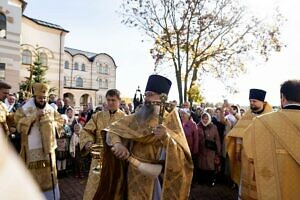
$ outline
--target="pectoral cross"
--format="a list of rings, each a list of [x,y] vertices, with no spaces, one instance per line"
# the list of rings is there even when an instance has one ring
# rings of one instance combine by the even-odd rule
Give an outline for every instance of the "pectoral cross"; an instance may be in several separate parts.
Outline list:
[[[168,98],[168,96],[164,93],[163,92],[160,96],[160,101],[154,101],[153,104],[158,105],[160,106],[158,118],[158,125],[159,123],[161,125],[163,122],[165,109],[166,110],[170,112],[172,108],[170,103],[168,103],[166,102]]]

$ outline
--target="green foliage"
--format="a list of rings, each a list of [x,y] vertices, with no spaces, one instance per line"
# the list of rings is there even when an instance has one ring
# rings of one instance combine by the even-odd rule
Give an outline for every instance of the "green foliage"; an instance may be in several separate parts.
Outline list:
[[[204,99],[200,92],[200,88],[198,84],[194,81],[192,84],[192,85],[187,92],[188,96],[188,99],[191,104],[191,106],[193,102],[198,103],[202,103]]]
[[[48,70],[47,66],[43,66],[41,61],[40,59],[40,55],[38,52],[36,60],[34,62],[32,69],[33,79],[33,83],[47,83],[45,76],[46,75],[46,71]]]
[[[29,77],[25,77],[26,80],[21,82],[20,87],[19,85],[20,91],[20,93],[19,94],[21,99],[27,99],[31,97],[32,95],[32,85],[35,83],[48,83],[46,80],[46,72],[48,69],[48,67],[47,66],[43,66],[40,57],[40,53],[37,51],[35,51],[35,55],[36,57],[34,63],[33,61],[33,65],[30,65],[27,69],[29,72]],[[52,91],[56,89],[52,88]]]
[[[122,6],[123,23],[131,27],[135,27],[144,31],[149,37],[153,39],[153,47],[150,52],[156,64],[155,71],[163,71],[165,67],[172,65],[177,82],[180,104],[188,98],[187,92],[192,86],[193,81],[200,80],[202,75],[209,74],[221,80],[232,79],[245,72],[245,63],[251,59],[256,60],[260,58],[267,61],[272,52],[281,50],[284,45],[280,40],[280,28],[282,24],[283,18],[279,12],[275,10],[273,19],[269,22],[264,19],[260,19],[248,13],[246,9],[239,0],[145,0],[141,1],[133,0],[125,0]]]

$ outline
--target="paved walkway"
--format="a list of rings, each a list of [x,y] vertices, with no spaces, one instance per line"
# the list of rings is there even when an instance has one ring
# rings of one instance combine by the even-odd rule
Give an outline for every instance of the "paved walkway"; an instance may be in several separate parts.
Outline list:
[[[196,185],[192,187],[191,191],[190,200],[236,200],[237,198],[237,192],[224,185],[217,184],[215,187],[210,187],[203,185]],[[82,179],[75,178],[71,176],[65,178],[59,179],[59,184],[61,195],[61,200],[82,200],[85,187],[87,180],[86,178]]]
[[[237,200],[237,191],[230,188],[224,185],[216,184],[216,186],[214,187],[209,187],[205,185],[195,185],[195,186],[191,188],[191,191],[190,200]]]
[[[87,178],[82,179],[76,178],[72,177],[74,176],[70,176],[65,178],[59,179],[59,186],[60,190],[61,200],[81,200],[83,199],[83,195],[86,183],[87,183]]]

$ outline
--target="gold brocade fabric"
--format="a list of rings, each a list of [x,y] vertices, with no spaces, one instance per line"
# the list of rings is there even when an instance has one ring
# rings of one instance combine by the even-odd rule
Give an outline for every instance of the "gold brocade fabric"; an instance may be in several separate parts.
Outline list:
[[[29,162],[28,168],[31,173],[36,181],[40,187],[42,191],[47,191],[52,189],[52,184],[51,169],[50,164],[49,153],[47,157],[45,154],[45,157],[47,160],[38,161],[34,162]],[[53,182],[55,186],[57,183],[57,175],[55,158],[55,154],[53,153],[51,154],[50,154],[52,158],[52,162],[53,178]]]
[[[240,183],[241,171],[241,167],[242,169],[247,168],[244,172],[249,171],[248,167],[249,163],[251,165],[252,161],[251,160],[244,163],[242,163],[236,159],[236,153],[241,152],[243,161],[243,157],[242,144],[237,144],[236,142],[237,138],[239,138],[243,139],[243,137],[245,133],[244,132],[248,126],[249,126],[252,121],[252,119],[257,115],[253,114],[249,109],[244,115],[237,123],[234,127],[226,136],[225,140],[227,148],[228,155],[230,160],[230,169],[231,177],[234,182],[239,185]],[[272,108],[270,104],[266,103],[264,110],[262,114],[266,114],[267,113],[272,112]],[[245,187],[248,187],[249,183],[245,182]]]
[[[7,123],[7,118],[9,114],[9,113],[4,105],[4,103],[0,101],[0,125],[3,130],[3,131],[7,137],[9,135],[9,131]]]
[[[162,174],[163,180],[163,184],[162,191],[160,195],[160,200],[177,200],[175,199],[182,200],[188,199],[190,189],[193,170],[193,165],[190,152],[179,118],[177,110],[175,108],[172,112],[165,115],[163,124],[167,129],[169,136],[163,141],[156,138],[152,132],[153,128],[158,124],[158,117],[152,117],[142,125],[139,124],[135,115],[128,116],[113,124],[108,129],[108,136],[112,143],[118,142],[118,137],[125,139],[131,142],[131,146],[130,151],[136,158],[140,158],[144,161],[152,162],[154,160],[158,161],[159,160],[163,142],[166,154],[165,163]],[[130,164],[129,163],[127,174],[127,182],[128,186],[126,198],[130,200],[132,199],[137,200],[141,199],[152,200],[153,196],[154,184],[155,179],[147,176],[143,174]],[[113,199],[118,199],[123,196],[117,191]]]
[[[110,113],[107,111],[98,112],[92,116],[92,117],[88,122],[83,129],[80,134],[80,146],[81,150],[85,146],[87,142],[91,142],[94,144],[103,144],[101,133],[101,130],[105,128],[111,124],[112,122],[116,121],[125,116],[124,112],[120,111],[119,109],[116,113],[110,116]],[[93,168],[97,167],[99,164],[100,159],[95,159],[93,158],[91,163],[88,180],[87,183],[85,190],[83,199],[86,200],[91,200],[95,194],[98,185],[100,180],[100,174],[96,174],[93,172]]]
[[[247,130],[247,135],[244,139],[244,146],[245,154],[249,159],[253,159],[254,163],[256,190],[257,188],[257,199],[264,200],[294,200],[299,199],[300,195],[300,120],[299,122],[300,114],[300,110],[284,110],[257,117]]]
[[[51,169],[50,164],[46,164],[46,163],[50,163],[50,155],[52,159],[52,167],[54,184],[56,184],[57,180],[55,156],[56,141],[55,136],[56,132],[60,133],[63,126],[64,121],[61,117],[59,113],[53,109],[50,105],[46,104],[45,111],[45,116],[40,119],[38,123],[39,128],[39,132],[41,136],[42,140],[42,149],[33,149],[29,147],[28,139],[28,135],[31,133],[31,129],[34,123],[36,123],[36,113],[37,109],[36,109],[31,98],[22,108],[19,108],[15,114],[15,121],[17,125],[17,130],[21,135],[21,150],[20,154],[22,158],[25,162],[28,168],[31,166],[36,166],[29,169],[35,179],[39,185],[42,191],[46,191],[52,188],[52,184]],[[39,163],[41,162],[45,162],[44,165]]]

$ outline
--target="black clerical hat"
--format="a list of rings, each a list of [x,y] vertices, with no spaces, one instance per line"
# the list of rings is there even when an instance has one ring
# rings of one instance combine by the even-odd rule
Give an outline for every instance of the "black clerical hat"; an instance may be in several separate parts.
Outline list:
[[[263,101],[265,100],[266,92],[266,91],[259,89],[250,89],[249,95],[249,99],[254,99],[258,100]]]
[[[150,91],[155,92],[159,94],[160,94],[164,93],[168,95],[170,88],[172,84],[172,82],[168,79],[162,76],[158,75],[150,75],[148,79],[147,85],[145,91]]]

